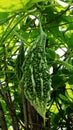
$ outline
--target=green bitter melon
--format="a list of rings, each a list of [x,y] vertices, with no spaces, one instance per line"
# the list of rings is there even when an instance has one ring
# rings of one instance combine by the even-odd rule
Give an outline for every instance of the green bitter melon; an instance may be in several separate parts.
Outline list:
[[[31,47],[28,51],[26,57],[25,55],[25,60],[23,64],[23,76],[22,80],[24,83],[24,89],[25,93],[24,91],[26,97],[34,107],[40,115],[44,118],[45,118],[46,110],[47,102],[49,101],[50,95],[50,89],[51,85],[50,83],[49,68],[47,64],[46,55],[45,48],[46,38],[46,34],[42,31],[40,35],[37,39],[37,40]]]

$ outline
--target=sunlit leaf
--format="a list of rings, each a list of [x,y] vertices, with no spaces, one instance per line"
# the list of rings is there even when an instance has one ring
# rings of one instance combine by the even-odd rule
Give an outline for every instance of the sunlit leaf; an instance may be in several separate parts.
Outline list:
[[[15,0],[17,1],[13,0],[0,0],[0,12],[9,12],[21,9],[25,10],[32,6],[33,4],[41,1],[46,1],[44,0],[35,0],[37,1],[33,0]]]
[[[67,83],[66,84],[66,89],[69,96],[73,101],[73,90],[72,90],[70,85]]]

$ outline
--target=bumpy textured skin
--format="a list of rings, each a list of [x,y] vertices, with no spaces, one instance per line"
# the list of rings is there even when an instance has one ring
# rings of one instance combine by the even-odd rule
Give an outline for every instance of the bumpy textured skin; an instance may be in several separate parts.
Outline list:
[[[30,102],[42,117],[45,117],[47,103],[49,99],[50,95],[50,83],[49,68],[47,64],[46,56],[45,47],[46,40],[46,36],[44,32],[42,32],[40,36],[37,39],[37,40],[31,47],[28,51],[24,62],[23,65],[23,74],[24,72],[23,76],[22,81],[23,79],[24,85],[25,95]]]

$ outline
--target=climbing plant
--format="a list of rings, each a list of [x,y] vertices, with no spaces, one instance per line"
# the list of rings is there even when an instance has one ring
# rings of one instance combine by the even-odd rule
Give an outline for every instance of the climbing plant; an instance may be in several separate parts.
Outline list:
[[[1,130],[29,130],[61,130],[73,130],[73,37],[72,39],[73,31],[73,1],[63,0],[31,0],[33,1],[27,0],[21,0],[14,1],[7,0],[9,1],[3,0],[5,1],[0,1],[0,124]]]

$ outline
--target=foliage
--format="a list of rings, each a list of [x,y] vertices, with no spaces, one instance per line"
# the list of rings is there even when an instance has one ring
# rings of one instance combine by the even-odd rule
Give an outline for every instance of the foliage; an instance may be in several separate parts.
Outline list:
[[[52,130],[57,130],[61,129],[72,130],[73,128],[73,71],[73,37],[72,39],[73,31],[73,1],[53,0],[36,0],[29,1],[31,0],[13,1],[7,0],[1,1],[0,2],[0,60],[0,112],[5,115],[5,122],[0,116],[0,124],[2,128],[3,120],[7,126],[7,129],[9,130],[11,125],[15,129],[26,128],[27,122],[31,127],[31,123],[38,123],[36,122],[28,122],[26,118],[26,114],[29,115],[27,109],[26,112],[27,112],[25,115],[25,107],[26,102],[29,102],[26,106],[30,103],[43,119],[44,118],[46,128],[47,126],[47,120],[49,123],[49,128]],[[27,100],[25,103],[25,99]],[[43,121],[42,124],[43,127]]]

